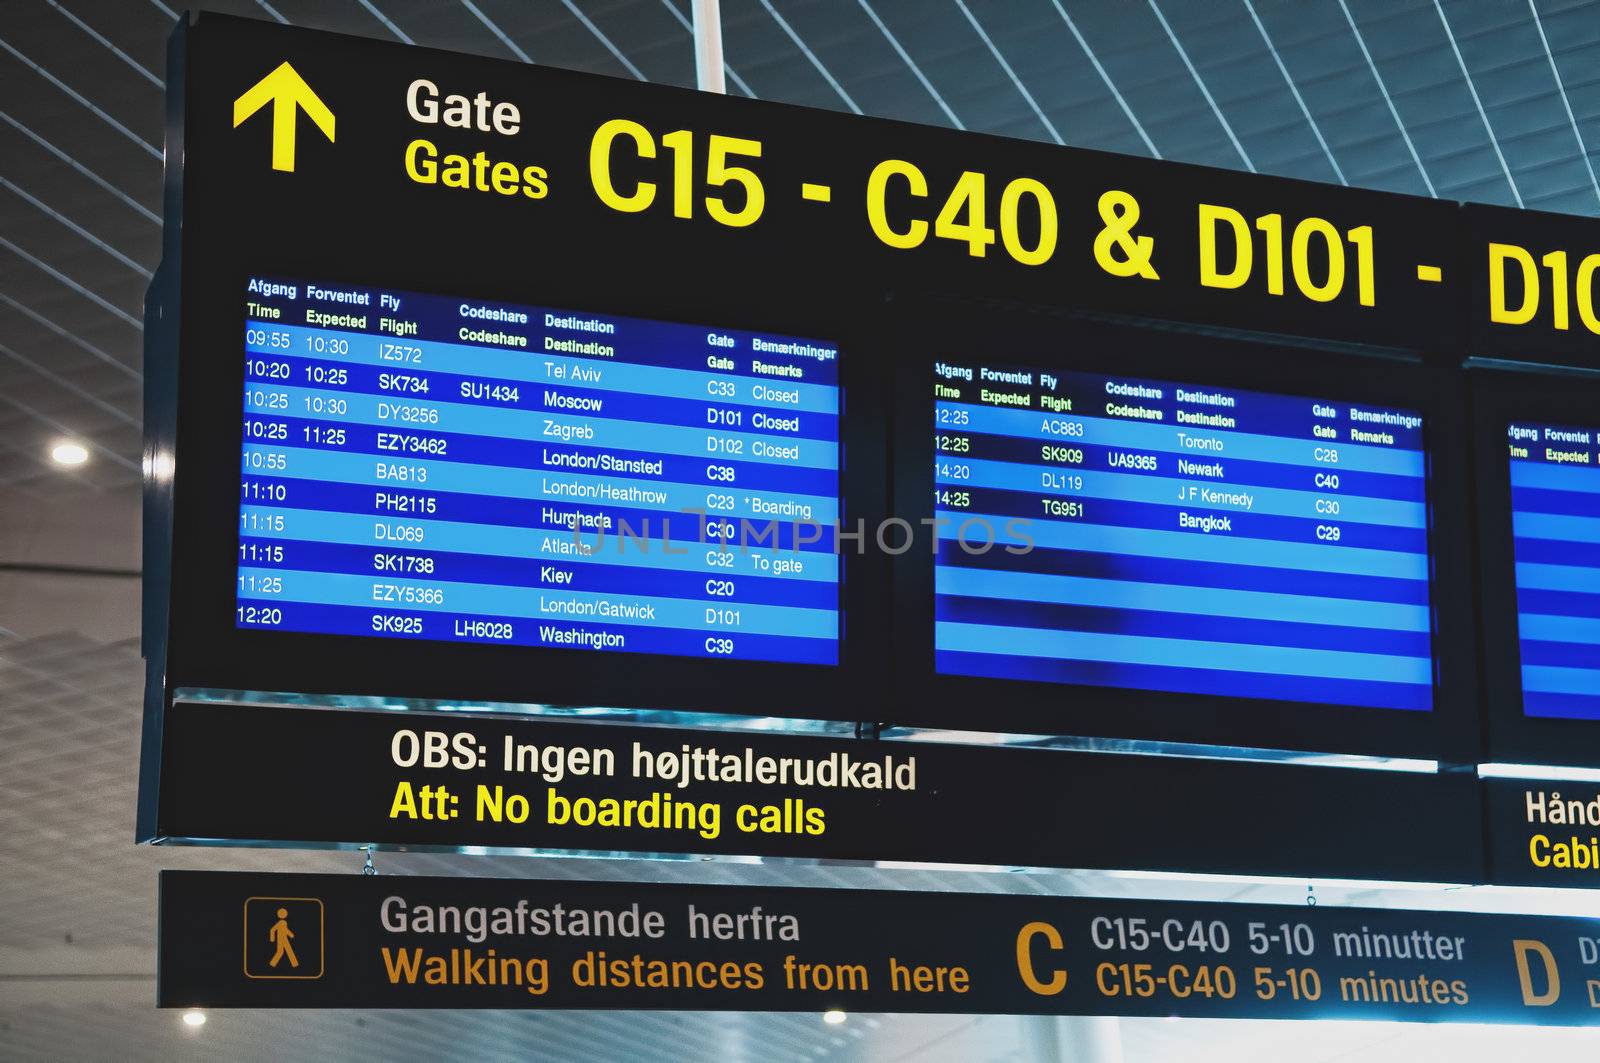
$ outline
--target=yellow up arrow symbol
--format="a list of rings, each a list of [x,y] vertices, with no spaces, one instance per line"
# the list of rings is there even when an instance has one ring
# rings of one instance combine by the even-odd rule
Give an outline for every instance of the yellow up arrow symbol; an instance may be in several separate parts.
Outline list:
[[[335,119],[333,114],[288,62],[284,62],[233,102],[233,127],[237,127],[271,101],[273,105],[272,169],[292,172],[295,167],[296,108],[303,109],[331,143],[335,140]]]

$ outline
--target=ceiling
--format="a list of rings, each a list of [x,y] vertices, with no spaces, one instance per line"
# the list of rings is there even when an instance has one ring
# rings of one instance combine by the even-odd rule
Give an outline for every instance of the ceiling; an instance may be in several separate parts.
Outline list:
[[[356,858],[342,854],[138,849],[131,844],[140,679],[137,643],[142,294],[159,257],[163,53],[177,11],[162,0],[5,0],[0,25],[0,1059],[601,1058],[1048,1060],[1054,1058],[1211,1061],[1484,1060],[1535,1054],[1549,1063],[1600,1058],[1596,1033],[1325,1024],[1171,1022],[1057,1023],[1001,1018],[855,1016],[836,1029],[811,1016],[222,1012],[193,1032],[153,1006],[154,870],[169,866],[354,871]],[[1600,2],[1573,0],[722,0],[729,91],[767,99],[1191,162],[1411,193],[1584,214],[1600,214],[1600,188],[1586,143],[1600,143]],[[694,83],[688,0],[220,0],[205,7],[266,19],[667,83]],[[1148,894],[1297,901],[1303,886],[1175,883],[1108,876],[1030,876],[850,868],[382,856],[382,871]],[[1327,892],[1326,901],[1492,907],[1535,903],[1493,891]],[[50,462],[53,441],[84,440],[92,460],[72,471]],[[1576,912],[1585,898],[1537,901]]]

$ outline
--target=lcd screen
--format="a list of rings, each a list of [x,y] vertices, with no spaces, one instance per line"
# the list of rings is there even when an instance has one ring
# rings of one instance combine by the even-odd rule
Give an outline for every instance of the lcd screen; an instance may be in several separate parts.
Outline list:
[[[839,661],[840,569],[828,534],[840,512],[839,351],[831,342],[726,328],[293,279],[251,278],[246,292],[245,373],[236,617],[239,628],[832,665]],[[754,526],[767,549],[729,548]]]
[[[1532,717],[1600,720],[1600,464],[1594,429],[1525,422],[1512,422],[1507,430],[1523,712]]]
[[[1048,370],[1032,365],[942,359],[933,366],[935,668],[940,674],[1424,712],[1433,709],[1435,676],[1427,462],[1422,414],[1411,410],[1195,384]]]

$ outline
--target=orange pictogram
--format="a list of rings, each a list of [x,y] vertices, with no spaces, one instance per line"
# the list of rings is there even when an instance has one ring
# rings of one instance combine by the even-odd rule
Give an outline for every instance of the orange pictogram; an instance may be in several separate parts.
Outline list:
[[[287,958],[291,968],[299,968],[299,961],[291,944],[294,934],[287,921],[288,909],[280,907],[276,910],[277,920],[268,932],[268,938],[277,946],[268,966],[276,968],[282,959]]]
[[[323,977],[325,966],[325,944],[324,905],[320,899],[303,897],[250,897],[243,904],[243,974],[250,979],[288,979],[313,980]]]

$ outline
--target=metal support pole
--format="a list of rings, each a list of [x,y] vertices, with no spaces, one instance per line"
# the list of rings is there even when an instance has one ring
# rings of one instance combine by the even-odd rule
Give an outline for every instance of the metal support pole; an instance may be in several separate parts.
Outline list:
[[[693,24],[697,85],[700,90],[722,94],[726,93],[720,12],[720,0],[692,0]]]
[[[1028,1063],[1123,1063],[1124,1058],[1119,1019],[1111,1017],[1020,1016],[1017,1020],[1020,1025],[1022,1057]]]

